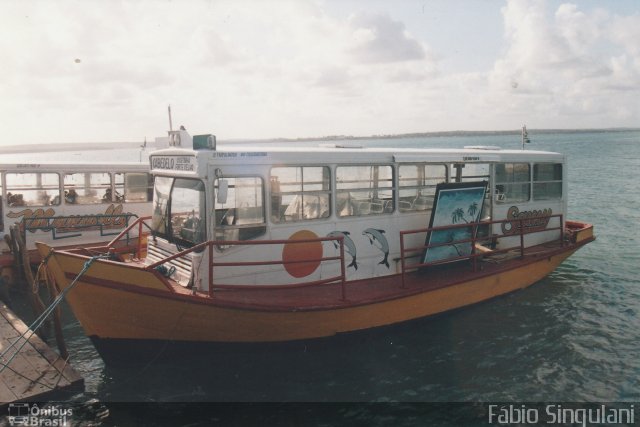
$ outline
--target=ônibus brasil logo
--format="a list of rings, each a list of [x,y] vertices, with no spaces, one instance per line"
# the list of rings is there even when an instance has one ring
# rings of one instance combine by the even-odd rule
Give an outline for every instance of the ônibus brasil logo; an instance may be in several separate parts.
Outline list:
[[[9,424],[13,426],[61,427],[70,425],[70,419],[73,414],[73,410],[69,408],[62,408],[56,405],[50,404],[41,407],[37,404],[23,403],[12,403],[8,405]]]

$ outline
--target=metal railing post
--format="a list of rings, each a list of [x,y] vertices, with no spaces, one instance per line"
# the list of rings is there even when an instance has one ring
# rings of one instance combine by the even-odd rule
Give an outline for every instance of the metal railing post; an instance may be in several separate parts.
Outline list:
[[[478,271],[477,270],[476,244],[476,240],[478,223],[474,221],[472,228],[471,252],[472,262],[472,267],[474,272]]]
[[[346,300],[346,271],[344,263],[344,236],[340,236],[339,241],[340,239],[340,258],[341,274],[342,280],[341,279],[342,301]]]
[[[401,286],[404,290],[406,288],[405,279],[405,257],[404,238],[404,234],[401,230],[400,235],[400,251],[401,273]]]
[[[208,273],[208,283],[209,291],[208,293],[210,298],[213,298],[213,245],[210,241],[207,246],[208,250],[209,269]]]
[[[524,259],[524,220],[520,218],[519,222],[520,234],[520,253],[521,259]]]
[[[138,243],[137,258],[140,259],[142,254],[142,222],[140,221],[136,221],[138,224]]]

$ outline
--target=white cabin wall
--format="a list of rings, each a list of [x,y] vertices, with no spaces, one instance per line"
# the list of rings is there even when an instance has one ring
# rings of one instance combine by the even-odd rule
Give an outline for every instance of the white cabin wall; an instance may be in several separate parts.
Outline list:
[[[397,192],[394,198],[395,209],[393,213],[347,217],[338,217],[335,211],[336,190],[335,173],[332,174],[332,210],[330,218],[279,223],[273,223],[270,216],[271,209],[270,184],[269,176],[271,165],[252,165],[250,174],[247,167],[220,167],[220,172],[227,177],[247,176],[256,174],[262,176],[265,187],[264,201],[267,224],[267,232],[255,240],[289,240],[295,233],[306,230],[318,237],[323,237],[348,230],[349,234],[345,240],[345,249],[344,260],[346,279],[354,280],[399,273],[398,260],[400,256],[400,244],[399,233],[401,229],[427,228],[431,210],[406,213],[400,213],[397,208]],[[340,274],[340,264],[334,261],[328,261],[323,263],[311,274],[304,277],[296,278],[287,273],[281,265],[236,268],[216,267],[214,274],[214,280],[227,284],[281,284],[314,281],[336,276]],[[241,246],[214,251],[214,259],[229,262],[240,262],[248,260],[281,261],[284,245],[252,246]],[[338,256],[340,251],[331,241],[322,242],[323,257],[331,257]],[[425,234],[408,237],[407,247],[424,245]],[[215,195],[212,190],[208,190],[210,204],[208,210],[210,218],[214,213],[213,199]],[[209,186],[213,189],[214,166],[209,165]],[[214,236],[214,223],[208,220],[209,236]],[[336,165],[331,165],[333,173]]]
[[[318,237],[324,237],[332,233],[349,231],[349,238],[353,244],[358,270],[352,265],[353,257],[346,245],[344,259],[345,271],[348,281],[389,274],[397,274],[400,270],[397,260],[400,256],[399,231],[428,227],[431,211],[398,212],[398,192],[394,191],[394,213],[339,218],[336,214],[336,202],[335,161],[342,161],[344,165],[359,164],[390,164],[387,156],[393,153],[376,154],[370,151],[362,151],[362,155],[343,152],[308,157],[309,161],[298,161],[305,158],[305,154],[285,152],[263,153],[250,159],[241,160],[242,153],[214,153],[209,159],[207,164],[208,186],[208,221],[209,237],[213,238],[216,225],[211,221],[214,211],[213,182],[216,168],[226,177],[261,176],[264,183],[264,196],[266,232],[254,240],[289,240],[297,231],[306,230]],[[329,218],[280,223],[273,223],[271,218],[270,171],[272,167],[289,166],[314,166],[331,165],[332,212]],[[217,268],[213,277],[222,283],[269,284],[302,283],[339,275],[340,267],[337,262],[327,262],[305,277],[294,277],[283,270],[282,265],[234,268]],[[240,246],[214,252],[214,259],[235,262],[259,260],[281,261],[284,244],[268,246]],[[491,201],[489,212],[493,220],[505,219],[510,206],[516,206],[520,211],[552,209],[553,213],[566,213],[566,167],[563,167],[563,200],[535,201],[513,204]],[[511,162],[522,162],[521,152],[483,154],[480,163]],[[559,230],[527,236],[524,243],[528,246],[559,237]],[[382,242],[374,241],[373,245],[365,233],[366,229],[385,230],[382,234],[388,247],[387,266],[384,262],[385,255]],[[404,248],[424,246],[425,232],[407,236]],[[548,162],[561,162],[558,156],[551,157],[546,154],[528,154],[532,166],[537,160]],[[322,257],[337,256],[340,251],[330,242],[322,242]],[[519,235],[503,239],[501,245],[519,246]],[[456,157],[447,153],[433,158],[434,163],[448,163],[447,159]],[[415,158],[409,156],[403,161],[426,162],[432,157]],[[495,183],[495,171],[493,167],[489,169],[491,185]],[[559,220],[553,219],[548,227],[559,227]],[[499,224],[493,228],[494,234],[502,235]],[[419,262],[418,257],[406,260],[408,265]],[[398,163],[393,163],[396,176]],[[495,197],[492,187],[491,196]],[[350,157],[339,157],[343,154]]]
[[[267,233],[255,240],[287,240],[302,230],[310,232],[319,238],[326,237],[332,233],[348,231],[349,235],[345,239],[344,265],[347,280],[356,280],[399,273],[400,243],[399,235],[401,223],[403,229],[427,228],[430,212],[424,211],[404,215],[399,213],[341,219],[331,218],[324,220],[297,222],[285,224],[269,224]],[[236,267],[214,267],[214,281],[223,284],[278,284],[301,283],[334,277],[340,275],[340,264],[336,261],[327,261],[322,263],[309,275],[302,277],[291,276],[281,265]],[[263,261],[282,261],[284,244],[260,245],[237,246],[221,251],[214,249],[214,259],[222,262]],[[332,241],[321,242],[323,257],[334,257],[340,255],[340,248],[335,246]],[[406,240],[407,247],[424,245],[425,233],[419,233]],[[206,277],[207,271],[201,271],[202,277]],[[383,241],[375,239],[382,235]],[[388,247],[388,253],[382,250]],[[379,230],[385,231],[378,235]]]

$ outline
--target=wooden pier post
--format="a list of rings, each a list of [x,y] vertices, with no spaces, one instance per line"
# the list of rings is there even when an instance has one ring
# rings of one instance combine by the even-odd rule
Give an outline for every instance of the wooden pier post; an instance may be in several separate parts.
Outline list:
[[[36,318],[44,312],[45,306],[38,293],[34,291],[35,280],[31,268],[29,254],[18,224],[10,225],[10,232],[12,239],[16,246],[18,253],[14,253],[14,257],[22,264],[23,269],[25,289],[31,305],[34,315]],[[47,319],[45,326],[38,331],[35,331],[44,339],[46,339],[47,333],[50,329],[51,325],[50,321]]]
[[[62,329],[62,325],[60,307],[56,306],[53,312],[53,323],[56,342],[58,347],[59,353],[64,359],[68,359],[69,356]],[[46,282],[50,299],[48,304],[52,304],[59,295],[55,284],[55,280],[50,272],[43,263],[38,270],[37,280]]]
[[[10,232],[18,253],[14,253],[14,257],[21,260],[23,267],[23,271],[26,289],[35,317],[39,316],[45,311],[45,306],[36,290],[40,282],[46,283],[51,304],[58,295],[54,280],[46,268],[39,267],[38,271],[38,275],[34,278],[30,263],[30,258],[27,246],[22,236],[18,225],[11,225]],[[56,307],[53,313],[53,321],[54,333],[60,355],[64,358],[68,358],[68,353],[62,330],[60,308]],[[36,332],[44,339],[46,339],[51,328],[51,320],[47,319],[43,329]]]

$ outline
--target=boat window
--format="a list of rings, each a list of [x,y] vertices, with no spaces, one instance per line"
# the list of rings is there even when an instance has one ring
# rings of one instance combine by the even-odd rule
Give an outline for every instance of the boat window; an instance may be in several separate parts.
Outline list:
[[[485,181],[490,182],[490,177],[491,165],[488,163],[481,163],[470,162],[466,163],[457,163],[451,164],[449,181],[457,183],[478,182]],[[487,190],[483,202],[483,209],[480,216],[481,220],[486,220],[490,219],[491,203],[491,198],[492,198],[490,186],[487,186]]]
[[[336,168],[336,212],[340,217],[353,216],[359,216],[390,213],[394,210],[393,168],[389,165],[372,165],[370,166],[342,166]]]
[[[447,169],[445,165],[427,164],[403,164],[399,166],[399,177],[398,181],[399,189],[399,210],[402,212],[431,210],[432,208],[437,184],[442,183],[447,181]]]
[[[152,223],[151,228],[159,236],[167,238],[166,234],[166,230],[168,214],[168,204],[173,178],[160,176],[156,176],[154,182],[154,191],[153,204]]]
[[[505,203],[524,202],[530,200],[530,165],[527,163],[500,163],[495,165],[495,200],[499,203]]]
[[[214,189],[217,195],[221,180],[227,183],[227,195],[225,203],[221,203],[215,198],[215,233],[216,240],[234,241],[241,240],[248,240],[258,237],[266,232],[263,181],[261,177],[226,177],[215,180]]]
[[[205,187],[202,181],[195,179],[176,178],[172,187],[169,200],[170,230],[170,240],[181,246],[190,247],[206,240],[205,214],[206,210],[205,206]]]
[[[541,163],[534,166],[533,198],[536,200],[556,200],[562,198],[562,164],[558,163]]]
[[[451,171],[450,182],[466,182],[489,181],[490,175],[490,165],[487,163],[455,163],[451,165]]]
[[[9,207],[32,206],[47,206],[60,204],[60,192],[59,175],[55,173],[8,173],[5,175],[6,183],[6,190],[7,204]]]
[[[114,177],[115,195],[108,194],[107,197],[111,196],[111,201],[118,202],[146,202],[151,200],[153,196],[153,179],[151,175],[147,173],[116,173]]]
[[[270,182],[271,188],[271,217],[274,222],[284,222],[327,218],[330,214],[330,167],[276,167],[271,170]]]
[[[111,188],[111,175],[106,172],[96,173],[76,173],[66,174],[64,178],[64,199],[67,204],[95,204],[111,202],[110,198]]]

